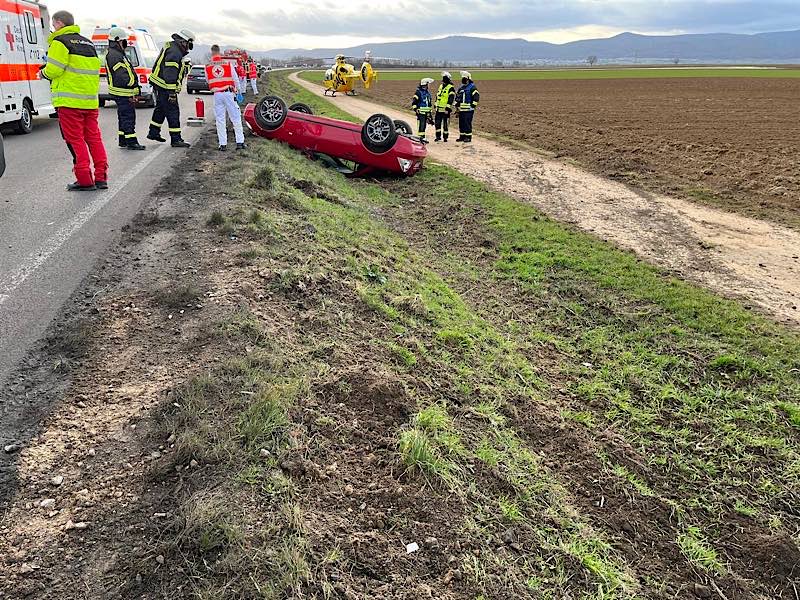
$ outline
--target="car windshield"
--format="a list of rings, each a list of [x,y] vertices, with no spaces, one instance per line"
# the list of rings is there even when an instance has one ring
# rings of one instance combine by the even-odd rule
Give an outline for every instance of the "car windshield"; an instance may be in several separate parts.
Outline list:
[[[191,70],[191,74],[194,75],[204,75],[205,71],[204,67],[200,66],[193,66]]]

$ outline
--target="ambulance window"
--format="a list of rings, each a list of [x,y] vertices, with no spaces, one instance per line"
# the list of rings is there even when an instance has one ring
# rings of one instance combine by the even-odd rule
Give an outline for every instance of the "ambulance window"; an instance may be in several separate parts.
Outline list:
[[[128,46],[125,52],[126,56],[132,67],[136,67],[139,66],[139,62],[137,54],[135,47]]]
[[[24,16],[27,38],[28,43],[33,44],[38,44],[38,39],[36,30],[36,26],[34,18],[33,13],[29,11],[25,11]]]

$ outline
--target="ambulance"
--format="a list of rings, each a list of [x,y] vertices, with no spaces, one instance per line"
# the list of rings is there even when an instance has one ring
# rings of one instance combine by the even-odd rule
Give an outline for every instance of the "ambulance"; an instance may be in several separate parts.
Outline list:
[[[55,113],[50,93],[50,83],[38,73],[46,60],[50,20],[46,6],[27,0],[0,0],[0,125],[12,125],[16,132],[26,134],[33,130],[33,115],[50,115]]]
[[[149,82],[149,78],[160,51],[151,34],[144,29],[136,29],[128,27],[124,28],[128,37],[128,45],[126,49],[126,55],[136,73],[141,91],[140,102],[148,107],[155,107],[155,98],[153,89]],[[108,32],[110,28],[96,27],[91,39],[96,49],[101,61],[99,102],[101,107],[108,101],[113,100],[108,92],[107,75],[105,65],[105,56],[108,50]],[[1,5],[4,0],[0,0]]]

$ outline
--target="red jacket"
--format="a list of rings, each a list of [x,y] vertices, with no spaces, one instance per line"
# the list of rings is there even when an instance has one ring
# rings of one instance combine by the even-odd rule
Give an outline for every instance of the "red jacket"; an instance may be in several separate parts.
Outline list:
[[[236,71],[237,75],[241,78],[245,77],[246,72],[244,67],[242,63],[238,62],[237,61]]]
[[[258,76],[258,70],[257,66],[255,62],[251,62],[249,65],[249,78],[252,79],[256,79]]]

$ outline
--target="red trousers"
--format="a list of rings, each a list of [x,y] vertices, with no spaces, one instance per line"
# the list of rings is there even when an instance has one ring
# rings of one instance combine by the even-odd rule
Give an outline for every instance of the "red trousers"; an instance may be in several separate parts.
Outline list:
[[[97,181],[108,181],[108,161],[99,126],[97,109],[82,109],[59,107],[57,111],[62,135],[73,157],[74,173],[78,184],[84,186],[91,186]],[[92,162],[94,166],[94,177],[92,173]]]

